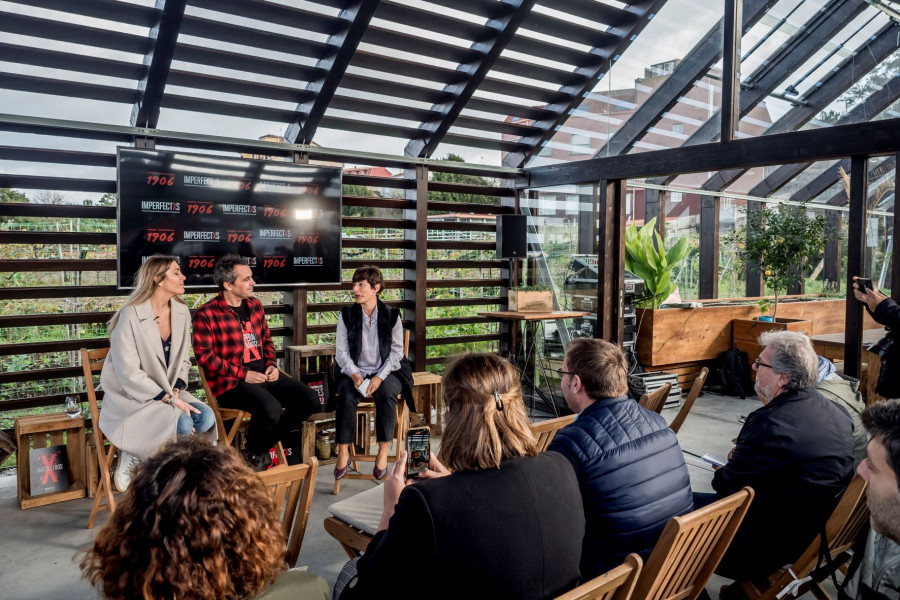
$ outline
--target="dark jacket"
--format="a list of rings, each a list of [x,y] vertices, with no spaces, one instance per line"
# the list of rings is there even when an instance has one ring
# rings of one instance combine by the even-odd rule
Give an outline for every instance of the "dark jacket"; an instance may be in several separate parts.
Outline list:
[[[900,398],[900,343],[896,343],[897,337],[900,333],[900,306],[892,298],[887,298],[876,306],[875,311],[869,311],[875,321],[889,329],[889,338],[895,341],[888,350],[881,355],[881,368],[875,391],[878,395],[888,398]]]
[[[567,461],[559,454],[546,452],[536,457],[505,460],[500,469],[457,472],[447,477],[419,482],[406,487],[400,496],[387,530],[376,534],[358,564],[358,579],[349,583],[340,598],[424,598],[457,600],[461,598],[534,599],[553,598],[575,586],[579,579],[578,565],[584,528],[584,518],[575,475]]]
[[[823,397],[813,388],[785,392],[749,415],[737,438],[732,456],[725,466],[715,472],[712,485],[719,497],[727,496],[748,485],[755,490],[755,496],[743,522],[716,572],[728,578],[741,579],[767,575],[796,559],[820,531],[853,474],[853,425],[846,410]]]
[[[573,465],[579,482],[586,520],[586,528],[581,565],[583,580],[590,579],[622,563],[627,554],[637,551],[646,561],[669,517],[689,513],[693,508],[689,474],[676,435],[661,416],[640,406],[636,401],[623,396],[597,401],[585,409],[574,422],[558,432],[548,449],[563,454]]]
[[[359,359],[361,349],[363,321],[362,306],[357,303],[341,308],[341,314],[347,330],[347,338],[350,356],[355,364]],[[379,349],[382,362],[386,360],[390,354],[392,341],[392,331],[400,316],[400,310],[386,305],[379,299],[377,303]],[[407,356],[402,356],[400,362],[400,368],[392,373],[399,379],[401,386],[401,394],[411,412],[415,412],[415,405],[412,393],[413,381],[411,367]],[[336,375],[337,381],[346,376],[338,371]]]

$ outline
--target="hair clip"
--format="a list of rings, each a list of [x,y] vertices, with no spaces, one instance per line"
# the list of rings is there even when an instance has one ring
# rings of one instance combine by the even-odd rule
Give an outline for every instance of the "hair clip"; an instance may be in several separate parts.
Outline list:
[[[504,406],[503,401],[499,392],[495,390],[494,392],[493,392],[497,410],[501,412],[503,411]]]

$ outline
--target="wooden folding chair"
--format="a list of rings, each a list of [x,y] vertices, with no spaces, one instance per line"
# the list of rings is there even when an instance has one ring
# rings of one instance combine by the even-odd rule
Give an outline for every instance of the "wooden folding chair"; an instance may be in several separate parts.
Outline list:
[[[671,383],[667,383],[649,394],[642,395],[639,401],[640,405],[647,409],[660,414],[671,389]]]
[[[683,424],[695,401],[701,391],[709,372],[709,368],[703,367],[692,385],[687,397],[675,418],[669,426],[676,434]]]
[[[531,425],[532,434],[536,440],[539,452],[545,451],[555,436],[558,430],[573,422],[577,415],[573,414],[542,421]]]
[[[348,465],[352,465],[352,473],[349,469],[344,479],[354,479],[375,480],[374,475],[370,473],[360,473],[358,462],[376,462],[377,455],[369,452],[371,445],[370,423],[374,422],[376,409],[374,402],[360,402],[357,407],[357,425],[356,444],[349,444],[350,460]],[[394,452],[388,454],[388,465],[398,460],[402,452],[409,424],[409,412],[405,399],[400,395],[397,399],[397,412],[394,436]],[[408,357],[410,332],[404,329],[403,353]],[[333,494],[337,496],[340,492],[340,480],[335,480]],[[364,450],[360,453],[356,452],[355,445],[361,445]]]
[[[703,590],[728,547],[747,511],[754,495],[752,488],[745,487],[740,491],[681,517],[671,517],[638,579],[633,597],[645,600],[695,600]]]
[[[832,566],[838,567],[847,562],[850,557],[848,552],[859,534],[869,524],[869,510],[866,503],[866,482],[858,473],[853,478],[827,522],[825,526],[825,533]],[[770,585],[762,590],[752,581],[740,582],[741,588],[750,600],[763,599],[768,600],[776,598],[781,591],[796,579],[803,579],[812,573],[819,563],[819,556],[821,548],[821,533],[810,544],[798,559],[792,564],[790,572],[786,569],[780,570],[768,578]],[[828,593],[814,578],[798,587],[793,593],[787,592],[782,598],[800,597],[809,590],[818,600],[830,600]],[[827,561],[823,561],[823,568],[828,566]]]
[[[289,568],[295,568],[307,526],[319,463],[315,457],[310,457],[304,464],[294,465],[281,465],[257,474],[268,488],[280,512],[282,527],[287,543],[286,559]]]
[[[89,351],[83,347],[80,352],[85,381],[85,386],[90,408],[94,443],[100,472],[98,487],[90,513],[87,528],[92,530],[98,512],[102,510],[109,510],[111,515],[116,506],[110,474],[110,465],[117,449],[111,442],[108,451],[105,446],[105,437],[99,427],[99,410],[93,376],[101,370],[110,348],[105,348]],[[101,503],[105,497],[106,503]]]
[[[624,563],[556,598],[556,600],[627,600],[632,597],[632,593],[642,566],[642,561],[639,555],[632,553],[626,557]]]
[[[251,413],[238,409],[223,408],[218,403],[216,397],[210,390],[203,368],[198,366],[200,379],[206,398],[207,403],[214,413],[219,441],[231,446],[244,420],[252,418]],[[278,441],[275,447],[276,456],[280,465],[288,465],[282,443]],[[231,427],[226,430],[224,420],[233,420]],[[289,375],[282,373],[283,377]]]

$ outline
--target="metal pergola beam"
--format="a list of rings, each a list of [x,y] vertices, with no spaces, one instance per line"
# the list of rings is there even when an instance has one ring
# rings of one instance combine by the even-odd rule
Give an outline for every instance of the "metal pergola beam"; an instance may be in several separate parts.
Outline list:
[[[610,155],[619,155],[627,153],[633,146],[666,111],[678,101],[693,85],[718,59],[721,54],[723,34],[723,20],[719,20],[707,33],[685,56],[689,57],[678,64],[673,72],[609,139],[606,144],[595,153],[595,157]],[[743,7],[743,32],[753,26],[776,1],[772,0],[746,0]]]
[[[898,26],[892,22],[878,32],[866,45],[840,65],[822,84],[815,87],[804,101],[790,110],[763,133],[764,136],[794,131],[811,119],[854,83],[864,76],[900,46],[898,38]],[[721,191],[743,174],[746,169],[738,168],[717,173],[700,186],[703,191]],[[671,182],[672,177],[664,177],[650,181],[655,184],[665,185]]]
[[[875,116],[894,102],[900,95],[900,75],[898,75],[879,90],[870,95],[865,101],[855,107],[837,122],[836,126],[857,123]],[[749,195],[760,196],[768,196],[782,187],[812,164],[811,161],[782,165],[750,190]]]
[[[157,0],[155,8],[159,11],[157,19],[149,33],[149,38],[154,41],[151,50],[145,54],[143,63],[148,69],[146,74],[139,82],[137,88],[140,93],[138,101],[134,103],[130,122],[132,126],[155,128],[158,122],[162,100],[178,37],[184,16],[187,0]]]
[[[354,0],[350,6],[341,12],[340,17],[348,22],[345,30],[329,37],[327,44],[336,48],[333,53],[319,60],[316,67],[325,70],[325,76],[307,85],[306,91],[316,95],[313,100],[299,104],[295,110],[299,115],[297,119],[288,125],[284,138],[292,143],[311,143],[329,105],[360,43],[379,4],[379,0]]]
[[[553,136],[557,129],[573,110],[580,104],[596,83],[609,69],[612,54],[609,49],[593,48],[590,53],[593,58],[590,66],[579,67],[578,71],[589,76],[583,84],[559,90],[565,94],[565,99],[546,106],[555,116],[546,120],[532,123],[544,132],[540,135],[522,139],[528,150],[508,153],[503,160],[503,165],[510,167],[521,167],[535,154],[543,144]],[[622,55],[625,51],[663,5],[666,0],[650,0],[633,4],[626,9],[634,15],[633,19],[623,21],[623,25],[610,28],[609,32],[616,33],[622,40],[615,49],[615,54]],[[757,3],[763,0],[750,0]]]
[[[558,185],[587,183],[607,179],[625,179],[738,168],[745,168],[838,159],[851,155],[879,155],[897,152],[900,148],[900,118],[736,140],[725,144],[708,144],[620,156],[607,157],[538,167],[525,171],[525,176],[516,183],[518,188],[535,188]]]
[[[780,83],[826,43],[837,32],[866,8],[864,4],[847,0],[837,0],[815,16],[810,24],[793,37],[768,60],[744,81],[740,94],[740,117],[745,116],[771,93]],[[714,115],[689,137],[682,145],[690,145],[712,142],[721,133],[720,120]]]
[[[847,263],[848,275],[856,275],[865,276],[866,233],[867,161],[866,156],[856,155],[851,157],[850,188],[850,204],[848,234],[848,248]],[[861,357],[861,348],[863,331],[862,314],[862,304],[855,299],[852,286],[848,285],[846,291],[845,334],[844,353],[844,374],[859,379]]]
[[[432,106],[432,110],[439,112],[441,116],[435,121],[422,123],[419,128],[421,135],[407,143],[404,153],[410,156],[428,157],[432,155],[474,93],[481,85],[535,4],[537,0],[508,0],[503,4],[507,4],[512,8],[504,15],[488,22],[487,26],[498,33],[492,39],[473,43],[470,48],[481,56],[474,64],[460,65],[460,69],[469,74],[466,82],[461,85],[446,85],[443,91],[452,95],[452,100]]]

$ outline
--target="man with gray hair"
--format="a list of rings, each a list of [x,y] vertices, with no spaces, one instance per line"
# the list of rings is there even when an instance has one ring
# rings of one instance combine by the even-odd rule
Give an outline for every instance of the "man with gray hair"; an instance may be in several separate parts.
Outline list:
[[[823,397],[816,389],[818,362],[809,338],[803,333],[781,331],[761,334],[759,342],[764,348],[753,367],[756,374],[755,390],[763,405],[747,417],[725,465],[715,471],[712,484],[718,498],[725,497],[748,485],[755,490],[755,497],[743,522],[716,573],[739,581],[763,578],[796,559],[820,531],[853,474],[853,424],[846,410]],[[704,501],[695,497],[695,506]],[[724,595],[731,598],[734,588]]]

